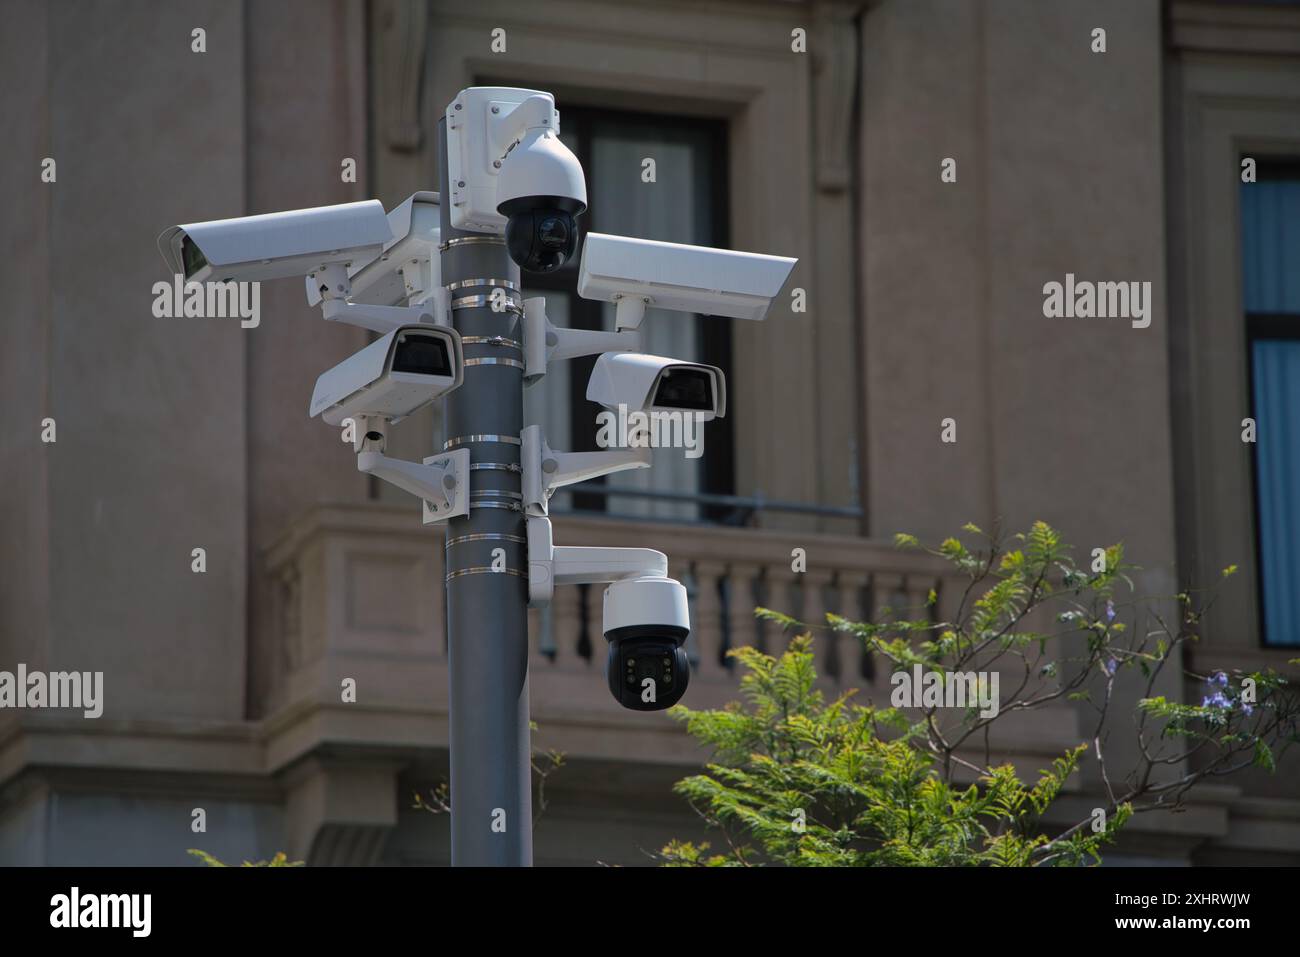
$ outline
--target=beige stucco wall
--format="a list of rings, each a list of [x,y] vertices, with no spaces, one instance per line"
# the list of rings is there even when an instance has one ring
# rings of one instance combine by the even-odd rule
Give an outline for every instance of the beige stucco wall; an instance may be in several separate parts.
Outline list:
[[[1173,560],[1173,531],[1167,388],[1160,90],[1161,36],[1157,3],[1061,4],[922,0],[876,7],[865,17],[862,156],[866,315],[870,514],[873,533],[911,531],[931,537],[953,533],[966,521],[1019,528],[1039,517],[1057,525],[1082,546],[1124,540],[1154,569]],[[1150,328],[1137,330],[1121,320],[1047,319],[1042,315],[1043,284],[1069,272],[1081,278],[1151,281],[1156,308]],[[1091,54],[1089,31],[1098,24],[1109,29],[1109,52]],[[957,159],[957,183],[940,182],[940,162],[945,156]],[[956,444],[940,442],[940,421],[950,416],[958,423]]]
[[[13,214],[5,216],[4,287],[17,293],[17,308],[5,323],[6,393],[15,397],[3,466],[13,477],[13,533],[4,535],[4,578],[20,584],[0,642],[6,658],[44,667],[104,671],[110,713],[117,717],[231,718],[241,716],[244,678],[242,642],[246,572],[245,505],[244,342],[237,324],[153,318],[151,286],[165,272],[153,243],[162,223],[208,218],[243,205],[244,75],[241,8],[223,4],[105,6],[92,3],[32,4],[7,15],[6,45],[30,72],[12,73],[4,94],[19,125],[11,131],[5,196],[14,198]],[[200,22],[208,31],[208,56],[190,53],[189,29]],[[46,415],[57,420],[57,444],[33,442]],[[195,546],[207,549],[208,573],[192,574],[189,555]],[[39,158],[57,160],[57,183],[41,184]]]

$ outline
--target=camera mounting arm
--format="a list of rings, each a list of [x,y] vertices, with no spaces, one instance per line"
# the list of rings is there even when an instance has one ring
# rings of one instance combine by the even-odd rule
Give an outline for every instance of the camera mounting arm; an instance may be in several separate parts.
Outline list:
[[[357,453],[357,470],[375,476],[420,498],[423,502],[424,524],[432,524],[468,514],[468,500],[470,465],[470,449],[463,448],[428,457],[419,463],[388,457],[384,453],[386,421],[377,416],[358,416],[355,425],[354,449]]]
[[[326,320],[343,322],[380,333],[386,334],[404,325],[415,323],[439,324],[436,313],[442,311],[439,297],[435,295],[421,305],[399,306],[353,303],[349,299],[352,289],[347,266],[342,264],[331,264],[308,277],[309,286],[319,291],[322,314]],[[314,298],[309,293],[309,302]]]
[[[667,557],[663,552],[646,548],[554,546],[550,518],[536,516],[527,518],[530,605],[541,608],[551,601],[555,585],[586,584],[605,584],[623,580],[645,578],[666,579],[668,570]]]
[[[524,299],[525,378],[531,382],[546,374],[548,362],[569,359],[608,352],[635,352],[640,350],[642,342],[640,331],[609,332],[557,327],[550,322],[545,310],[545,300],[542,296]]]
[[[494,159],[503,160],[528,132],[535,129],[557,130],[559,125],[553,97],[548,94],[539,93],[528,97],[516,105],[499,104],[488,120],[488,143]]]
[[[522,495],[526,514],[530,516],[544,516],[548,514],[548,501],[556,488],[624,470],[647,468],[651,467],[651,450],[647,448],[624,449],[576,453],[561,453],[553,451],[546,442],[539,425],[530,425],[521,430]]]

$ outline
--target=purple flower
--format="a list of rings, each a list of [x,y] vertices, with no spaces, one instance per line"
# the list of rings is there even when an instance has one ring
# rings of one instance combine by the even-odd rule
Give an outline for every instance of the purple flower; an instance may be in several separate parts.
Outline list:
[[[1219,688],[1226,688],[1228,683],[1228,677],[1225,672],[1218,671],[1206,681],[1212,686],[1216,686]]]
[[[1113,676],[1116,672],[1118,664],[1117,660],[1111,656],[1102,666],[1104,671],[1109,675]]]
[[[1106,606],[1106,615],[1108,622],[1113,621],[1116,616],[1113,600],[1109,599],[1108,598]]]
[[[1207,696],[1203,698],[1202,707],[1229,708],[1232,702],[1220,691],[1216,691],[1213,695]]]
[[[1249,717],[1253,714],[1254,708],[1252,704],[1246,703],[1242,703],[1242,710],[1245,716]]]

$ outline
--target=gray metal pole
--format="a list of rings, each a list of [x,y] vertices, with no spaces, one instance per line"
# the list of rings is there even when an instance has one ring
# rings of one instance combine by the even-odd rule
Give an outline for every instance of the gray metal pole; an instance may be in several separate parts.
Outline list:
[[[447,522],[446,594],[450,683],[451,845],[453,866],[531,866],[532,854],[527,611],[527,555],[519,469],[522,416],[523,360],[518,267],[511,261],[502,237],[456,230],[450,225],[446,128],[444,118],[437,124],[441,203],[442,282],[451,288],[453,325],[464,338],[465,383],[445,399],[446,448],[467,447],[472,451],[470,515]],[[511,309],[494,312],[490,298],[494,288],[504,288]],[[493,571],[494,558],[504,556],[504,571]]]

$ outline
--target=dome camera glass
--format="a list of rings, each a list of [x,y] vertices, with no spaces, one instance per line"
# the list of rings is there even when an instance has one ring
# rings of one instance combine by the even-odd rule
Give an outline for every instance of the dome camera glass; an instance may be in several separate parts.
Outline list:
[[[543,248],[550,250],[564,249],[568,245],[569,235],[568,225],[563,218],[556,216],[546,216],[538,225],[538,239]]]
[[[611,640],[606,667],[611,693],[622,706],[634,710],[650,711],[667,709],[682,698],[689,680],[689,664],[684,651],[674,637],[643,637]]]
[[[506,230],[506,244],[512,259],[521,269],[532,272],[551,272],[563,266],[573,255],[577,248],[578,230],[573,214],[558,208],[539,208],[517,211],[509,215]]]

